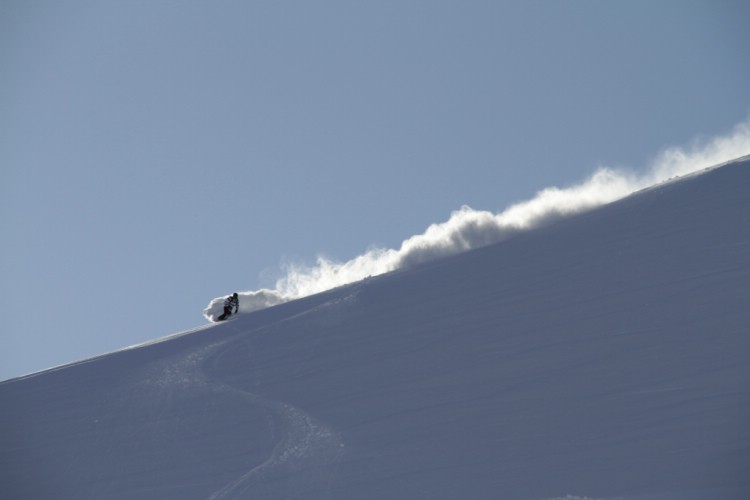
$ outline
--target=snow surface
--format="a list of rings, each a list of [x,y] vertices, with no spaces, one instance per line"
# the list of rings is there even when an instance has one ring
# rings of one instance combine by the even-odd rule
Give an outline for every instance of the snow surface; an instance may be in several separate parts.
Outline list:
[[[534,499],[750,499],[750,157],[721,167],[650,188],[603,207],[515,236],[500,243],[373,278],[154,342],[0,384],[0,499]]]

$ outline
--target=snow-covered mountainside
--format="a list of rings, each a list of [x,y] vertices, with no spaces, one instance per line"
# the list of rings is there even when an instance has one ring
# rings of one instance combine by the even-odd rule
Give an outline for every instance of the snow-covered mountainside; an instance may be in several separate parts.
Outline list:
[[[750,158],[733,163],[645,190],[614,203],[493,245],[291,302],[148,344],[0,384],[0,499],[561,499],[750,499]]]

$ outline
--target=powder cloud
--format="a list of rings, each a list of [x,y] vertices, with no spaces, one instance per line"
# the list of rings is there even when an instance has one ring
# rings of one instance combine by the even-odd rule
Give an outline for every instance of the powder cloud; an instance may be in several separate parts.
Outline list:
[[[541,190],[531,199],[515,204],[496,214],[488,211],[474,210],[466,205],[453,212],[447,221],[430,225],[424,232],[406,239],[398,249],[371,249],[347,262],[338,262],[319,256],[314,265],[289,264],[283,268],[284,274],[276,283],[274,288],[240,293],[240,313],[247,313],[358,281],[368,277],[410,267],[465,251],[500,242],[523,231],[528,231],[567,216],[583,212],[617,200],[644,188],[725,163],[750,153],[750,120],[736,126],[730,134],[705,141],[697,141],[685,148],[667,148],[659,155],[645,173],[639,174],[623,169],[600,167],[584,182],[564,188],[551,187]],[[223,296],[211,301],[203,313],[211,322],[222,313]]]

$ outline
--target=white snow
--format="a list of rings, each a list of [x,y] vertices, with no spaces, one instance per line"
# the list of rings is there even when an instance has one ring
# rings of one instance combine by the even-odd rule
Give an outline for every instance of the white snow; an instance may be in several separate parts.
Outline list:
[[[247,314],[184,334],[0,384],[0,499],[336,499],[563,499],[567,500],[750,499],[750,156],[719,167],[646,189],[616,201],[488,245]]]
[[[499,214],[471,209],[467,205],[452,214],[448,221],[430,226],[423,234],[413,236],[404,241],[399,249],[372,249],[349,261],[341,263],[319,256],[314,267],[291,263],[285,266],[285,276],[277,281],[274,290],[264,289],[240,294],[240,312],[250,312],[361,280],[369,276],[379,275],[502,241],[524,231],[542,226],[565,216],[582,212],[622,198],[634,192],[679,176],[684,176],[750,154],[750,121],[739,124],[727,137],[718,137],[704,143],[697,142],[689,148],[671,148],[664,151],[642,175],[622,169],[602,167],[583,183],[566,188],[551,187],[540,191],[533,199],[513,205]],[[204,312],[206,319],[213,320],[222,313],[224,296],[211,301]]]

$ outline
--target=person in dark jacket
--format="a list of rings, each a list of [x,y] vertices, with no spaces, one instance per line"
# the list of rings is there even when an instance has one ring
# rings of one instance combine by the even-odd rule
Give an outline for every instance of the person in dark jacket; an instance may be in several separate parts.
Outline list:
[[[217,318],[217,321],[222,321],[230,317],[233,313],[237,314],[239,307],[239,301],[237,292],[225,299],[223,307],[224,310],[222,315]]]

